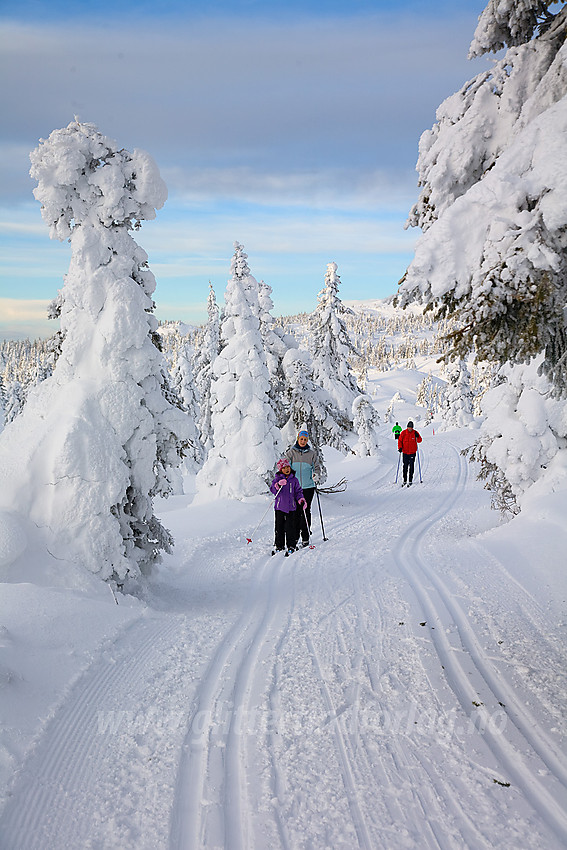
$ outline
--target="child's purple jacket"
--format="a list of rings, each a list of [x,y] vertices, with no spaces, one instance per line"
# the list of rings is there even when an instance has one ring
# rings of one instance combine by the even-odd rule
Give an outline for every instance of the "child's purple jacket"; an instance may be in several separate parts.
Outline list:
[[[304,498],[303,491],[293,471],[287,477],[281,472],[277,474],[270,485],[270,489],[272,493],[277,494],[274,505],[274,509],[287,513],[295,511],[299,499]],[[286,479],[286,484],[278,489],[276,482],[282,479]]]

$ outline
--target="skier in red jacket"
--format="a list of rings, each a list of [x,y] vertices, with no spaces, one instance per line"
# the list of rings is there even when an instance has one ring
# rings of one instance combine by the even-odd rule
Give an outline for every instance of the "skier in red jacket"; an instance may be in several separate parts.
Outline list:
[[[403,456],[403,486],[408,482],[408,486],[412,484],[414,469],[415,458],[418,449],[417,444],[422,442],[422,436],[414,429],[412,421],[408,421],[406,429],[401,432],[398,439],[398,450]]]

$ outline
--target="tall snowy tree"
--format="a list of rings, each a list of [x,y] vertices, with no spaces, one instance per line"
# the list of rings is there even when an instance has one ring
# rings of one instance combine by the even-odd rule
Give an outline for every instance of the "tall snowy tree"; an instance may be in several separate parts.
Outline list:
[[[276,325],[272,316],[273,302],[271,297],[272,289],[264,281],[260,281],[258,288],[258,295],[260,330],[263,341],[270,380],[270,400],[275,416],[278,427],[283,427],[288,419],[288,415],[284,405],[285,383],[285,377],[283,369],[283,360],[288,350],[297,348],[297,342],[290,334],[286,334],[282,328]]]
[[[313,445],[320,453],[322,445],[328,445],[345,454],[350,451],[345,439],[351,427],[350,419],[337,408],[334,401],[326,390],[313,380],[310,353],[303,349],[289,349],[282,362],[285,383],[284,392],[284,408],[287,413],[287,421],[282,429],[282,434],[287,444],[295,442],[299,426],[305,422]],[[323,458],[321,453],[320,460],[323,465]]]
[[[71,264],[58,300],[62,335],[61,352],[52,375],[32,390],[18,422],[5,428],[0,438],[0,475],[3,481],[0,503],[28,519],[55,558],[83,566],[124,590],[136,589],[164,550],[168,552],[173,539],[154,514],[152,498],[170,494],[172,470],[179,464],[186,439],[186,416],[166,400],[167,380],[166,364],[156,344],[157,321],[153,315],[155,280],[145,254],[129,233],[144,219],[152,219],[166,200],[167,190],[150,155],[139,150],[130,153],[100,133],[94,125],[76,121],[54,132],[31,153],[31,174],[39,183],[34,193],[52,238],[71,241]]]
[[[207,311],[208,317],[201,343],[196,349],[193,358],[192,367],[194,372],[199,404],[198,425],[201,442],[207,452],[212,446],[211,415],[211,399],[212,365],[220,350],[220,313],[212,285],[209,281],[209,293],[207,301]]]
[[[470,383],[470,373],[464,359],[451,365],[448,370],[448,381],[444,392],[442,408],[443,412],[443,419],[446,426],[459,428],[469,426],[473,420],[473,395]]]
[[[204,461],[205,450],[201,441],[197,424],[198,416],[198,409],[197,392],[191,363],[192,357],[192,351],[189,341],[181,345],[171,369],[172,386],[181,402],[182,408],[188,417],[187,430],[190,439],[185,454],[185,466],[191,471],[196,471]],[[178,486],[178,491],[183,492]]]
[[[508,48],[503,58],[466,84],[438,108],[436,125],[421,137],[418,167],[422,194],[408,221],[425,231],[417,244],[415,257],[401,284],[399,300],[404,305],[416,298],[423,299],[436,316],[455,320],[444,359],[466,358],[472,351],[478,359],[518,369],[517,375],[506,371],[505,384],[513,383],[518,399],[525,393],[517,383],[535,378],[531,364],[536,363],[549,393],[561,400],[567,396],[567,61],[567,6],[544,0],[491,0],[481,16],[471,47],[471,57]],[[489,448],[501,414],[491,391],[486,394],[487,415],[474,457],[495,465],[488,479],[499,490],[505,500],[522,498],[523,490],[514,484],[515,468],[505,451],[496,453]],[[554,433],[555,446],[560,447],[567,433]],[[542,432],[542,453],[548,458],[549,448]],[[537,476],[546,474],[547,463],[537,466]],[[511,403],[510,419],[519,416]],[[530,385],[525,386],[526,397],[531,397]],[[563,427],[557,416],[553,427]]]
[[[221,350],[213,364],[213,380],[211,386],[213,446],[198,477],[199,488],[215,487],[217,495],[238,498],[255,495],[264,491],[278,455],[282,449],[281,440],[269,399],[270,383],[260,328],[257,281],[251,274],[243,247],[237,242],[231,264],[231,276],[225,292],[225,313],[221,328]]]
[[[354,313],[342,303],[338,295],[340,280],[337,270],[337,263],[328,263],[325,278],[325,285],[318,296],[318,305],[311,317],[310,327],[313,376],[315,382],[321,385],[330,395],[339,409],[350,418],[354,399],[361,394],[350,368],[348,357],[352,354],[359,357],[359,353],[352,343],[343,316]]]
[[[353,419],[354,429],[358,436],[358,441],[354,448],[354,453],[362,457],[369,456],[376,456],[379,452],[379,438],[377,430],[380,418],[372,403],[372,399],[366,395],[360,395],[353,401]]]
[[[565,5],[554,15],[548,9],[556,4],[542,0],[490,2],[480,19],[470,53],[477,56],[510,45],[504,58],[466,84],[438,108],[436,126],[421,137],[418,167],[422,193],[408,220],[425,230],[399,292],[403,305],[418,295],[436,310],[436,317],[455,317],[458,326],[450,336],[452,344],[448,357],[464,357],[473,350],[480,359],[524,364],[543,352],[541,368],[558,395],[567,395],[567,334],[564,308],[567,302],[567,73],[567,11]]]

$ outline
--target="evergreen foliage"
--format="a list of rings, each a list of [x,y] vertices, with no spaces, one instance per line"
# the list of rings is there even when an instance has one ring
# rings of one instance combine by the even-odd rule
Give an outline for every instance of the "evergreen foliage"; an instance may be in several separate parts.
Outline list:
[[[558,397],[567,395],[567,334],[564,309],[567,302],[567,214],[565,169],[557,165],[567,160],[567,84],[566,9],[552,15],[549,2],[490,2],[482,16],[471,49],[473,56],[508,45],[508,52],[491,70],[481,73],[441,105],[437,113],[438,123],[421,137],[418,167],[422,192],[408,222],[425,230],[399,292],[401,305],[419,296],[438,317],[454,317],[459,325],[447,336],[451,347],[445,356],[452,359],[474,354],[480,360],[522,364],[543,353],[540,366]]]
[[[30,390],[22,415],[30,435],[29,444],[20,445],[16,421],[1,432],[0,461],[5,485],[0,500],[39,528],[52,556],[78,564],[125,590],[135,590],[173,540],[153,512],[153,496],[166,496],[172,491],[175,472],[189,439],[186,416],[168,400],[169,380],[166,363],[158,348],[157,322],[153,314],[155,281],[145,254],[129,234],[144,219],[152,219],[166,199],[167,191],[150,156],[139,150],[131,154],[103,135],[93,125],[74,121],[66,128],[54,131],[31,155],[31,174],[39,183],[34,193],[53,238],[71,240],[72,254],[70,268],[53,310],[61,320],[60,352],[52,375]],[[17,460],[20,474],[12,474]],[[38,498],[48,491],[51,498]]]
[[[318,305],[311,317],[310,326],[313,379],[324,388],[334,401],[337,407],[350,418],[353,400],[361,394],[350,368],[349,355],[359,356],[359,353],[351,341],[344,319],[344,315],[352,315],[353,311],[343,305],[338,295],[340,282],[336,263],[329,263],[325,276],[325,285],[318,296]]]
[[[238,498],[255,495],[264,491],[282,446],[269,398],[270,382],[259,319],[258,284],[250,272],[242,245],[236,242],[231,267],[232,276],[228,282],[225,294],[225,312],[221,327],[221,349],[213,364],[213,380],[211,384],[211,418],[213,445],[198,478],[200,489],[215,487],[217,495]]]

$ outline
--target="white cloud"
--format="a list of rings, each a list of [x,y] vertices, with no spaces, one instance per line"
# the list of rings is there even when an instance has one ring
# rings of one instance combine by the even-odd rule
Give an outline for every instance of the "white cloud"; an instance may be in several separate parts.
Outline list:
[[[0,297],[0,314],[3,322],[28,322],[31,320],[44,319],[46,315],[49,300],[35,299],[37,300],[8,298]]]

